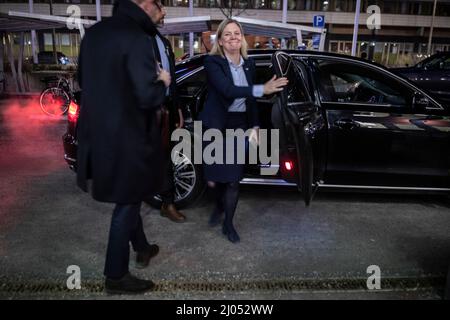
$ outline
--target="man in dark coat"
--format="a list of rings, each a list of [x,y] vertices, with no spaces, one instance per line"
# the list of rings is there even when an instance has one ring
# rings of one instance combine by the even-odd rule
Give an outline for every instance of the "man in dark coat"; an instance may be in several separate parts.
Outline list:
[[[129,258],[129,241],[137,253],[136,263],[139,268],[147,266],[151,257],[155,256],[159,250],[158,245],[149,245],[144,233],[140,213],[141,201],[160,191],[162,163],[161,136],[159,125],[160,109],[165,99],[165,93],[171,82],[170,74],[165,70],[161,69],[156,61],[155,48],[151,40],[156,34],[156,24],[160,10],[159,0],[120,0],[120,5],[115,8],[113,16],[96,24],[89,29],[82,41],[79,60],[79,79],[82,90],[81,107],[78,128],[77,183],[85,191],[91,191],[94,200],[116,203],[112,218],[104,273],[106,277],[105,288],[108,292],[136,292],[150,290],[154,285],[152,281],[139,279],[131,275],[128,270]]]

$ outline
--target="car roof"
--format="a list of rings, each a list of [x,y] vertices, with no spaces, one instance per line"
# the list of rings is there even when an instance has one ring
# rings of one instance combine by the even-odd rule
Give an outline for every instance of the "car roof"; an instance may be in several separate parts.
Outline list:
[[[383,65],[377,63],[369,60],[342,54],[303,50],[277,50],[257,49],[248,51],[249,56],[258,61],[258,56],[266,61],[266,58],[276,52],[280,51],[301,56],[307,57],[326,58],[330,58],[338,60],[345,60],[351,62],[356,62],[367,65],[375,68],[382,69],[402,81],[406,83],[413,88],[423,91],[419,87],[404,76],[395,73]],[[182,77],[190,71],[198,69],[203,66],[203,62],[208,53],[203,53],[181,61],[176,64],[176,70],[177,76]],[[431,97],[437,104],[442,105],[444,104],[438,102],[432,97]]]
[[[438,52],[418,62],[416,65],[417,66],[432,60],[436,58],[438,58],[444,56],[450,56],[450,51],[440,51],[442,52]]]

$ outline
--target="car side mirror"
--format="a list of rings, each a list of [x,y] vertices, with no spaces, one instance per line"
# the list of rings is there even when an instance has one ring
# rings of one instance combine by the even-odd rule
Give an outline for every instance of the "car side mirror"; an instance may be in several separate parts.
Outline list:
[[[413,100],[413,105],[414,109],[419,110],[425,110],[431,106],[431,101],[425,96],[421,93],[420,92],[416,92],[414,95]]]

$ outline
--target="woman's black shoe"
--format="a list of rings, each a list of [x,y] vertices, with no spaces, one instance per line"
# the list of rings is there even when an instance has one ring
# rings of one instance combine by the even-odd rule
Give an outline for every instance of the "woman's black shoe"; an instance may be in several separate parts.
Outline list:
[[[240,238],[234,227],[226,227],[225,223],[222,227],[222,231],[224,235],[226,235],[229,241],[233,243],[235,243],[240,242]]]

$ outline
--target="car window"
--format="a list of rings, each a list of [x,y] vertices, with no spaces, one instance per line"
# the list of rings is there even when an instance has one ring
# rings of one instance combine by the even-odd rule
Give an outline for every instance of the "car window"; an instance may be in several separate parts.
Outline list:
[[[274,70],[270,64],[256,64],[255,73],[254,84],[259,85],[259,84],[263,84],[272,78],[275,74]],[[270,102],[272,97],[272,95],[269,96],[265,95],[257,99],[260,102]]]
[[[181,96],[187,96],[191,97],[197,94],[201,88],[205,85],[206,81],[206,73],[204,69],[202,69],[194,74],[190,76],[189,76],[177,85],[178,89],[178,94]]]
[[[294,70],[294,67],[292,71],[294,73],[288,78],[290,82],[288,84],[288,103],[308,102],[308,98],[306,96],[306,89],[304,81],[300,76],[301,72],[299,68],[296,65]],[[290,80],[292,79],[296,79],[294,81]]]
[[[448,55],[439,55],[437,56],[433,56],[429,58],[424,60],[418,64],[418,68],[423,68],[429,70],[450,70],[450,56]]]
[[[269,64],[259,64],[261,65],[256,65],[255,76],[255,84],[263,84],[272,78],[275,73],[274,72],[272,68]]]
[[[289,81],[287,86],[285,90],[287,90],[287,104],[294,103],[300,103],[307,102],[308,100],[305,94],[306,90],[305,85],[304,87],[304,82],[300,75],[301,73],[300,69],[297,67],[296,62],[290,64],[290,66],[287,71],[285,77],[287,77]]]
[[[439,68],[439,64],[443,59],[443,57],[439,56],[437,57],[430,57],[430,58],[425,60],[420,63],[420,67],[426,69],[430,70]]]
[[[403,85],[394,79],[387,76],[381,72],[355,64],[331,61],[323,60],[319,60],[317,64],[319,73],[319,87],[320,97],[323,102],[354,103],[399,106],[406,106],[410,96],[410,91]]]

